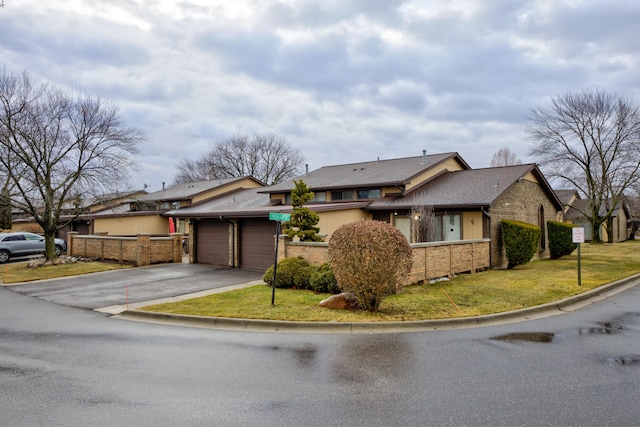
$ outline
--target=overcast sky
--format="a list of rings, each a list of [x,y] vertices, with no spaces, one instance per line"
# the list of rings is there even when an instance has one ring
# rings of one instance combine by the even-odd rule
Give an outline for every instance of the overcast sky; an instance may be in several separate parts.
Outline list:
[[[525,163],[536,161],[528,156],[531,145],[525,138],[526,115],[531,107],[548,103],[550,96],[593,87],[624,95],[637,103],[640,98],[640,0],[545,0],[541,1],[483,0],[402,1],[398,0],[143,0],[60,0],[0,0],[0,62],[11,71],[28,71],[37,81],[47,81],[61,88],[81,88],[117,104],[125,117],[148,137],[137,159],[140,167],[131,182],[136,189],[148,184],[152,192],[173,181],[179,159],[199,157],[211,143],[237,134],[276,133],[301,150],[311,170],[327,165],[421,155],[423,148],[430,153],[457,151],[473,168],[488,167],[493,153],[507,146]]]

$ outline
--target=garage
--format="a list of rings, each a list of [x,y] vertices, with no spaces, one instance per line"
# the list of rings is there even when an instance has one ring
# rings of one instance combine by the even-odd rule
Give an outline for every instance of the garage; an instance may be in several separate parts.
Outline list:
[[[211,219],[204,219],[197,222],[196,257],[196,262],[206,264],[229,266],[229,223],[223,220]]]
[[[261,218],[253,218],[240,220],[240,267],[246,269],[264,271],[273,264],[275,255],[275,244],[276,222]]]

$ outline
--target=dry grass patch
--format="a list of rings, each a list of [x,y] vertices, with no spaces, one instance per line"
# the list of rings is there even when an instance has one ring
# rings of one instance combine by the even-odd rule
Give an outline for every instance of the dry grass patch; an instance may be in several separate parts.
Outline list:
[[[534,261],[511,270],[495,270],[460,276],[449,281],[405,287],[401,294],[386,297],[377,313],[323,309],[317,304],[329,295],[305,291],[276,289],[275,307],[271,306],[271,289],[265,285],[174,303],[145,307],[147,311],[192,315],[238,318],[310,321],[333,321],[342,322],[419,320],[474,316],[508,311],[542,304],[559,300],[635,274],[640,273],[640,240],[614,244],[582,245],[582,286],[577,285],[577,252],[557,260],[544,260]]]
[[[0,280],[5,284],[10,284],[31,281],[48,279],[78,275],[124,268],[128,268],[131,266],[112,263],[107,263],[94,261],[88,262],[79,262],[71,264],[57,265],[27,268],[28,261],[23,262],[0,265]]]

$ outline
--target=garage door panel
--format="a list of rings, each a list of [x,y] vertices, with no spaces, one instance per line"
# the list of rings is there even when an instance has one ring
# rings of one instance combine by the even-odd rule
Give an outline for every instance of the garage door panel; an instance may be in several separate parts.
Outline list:
[[[249,219],[240,221],[240,258],[241,268],[263,271],[269,268],[273,263],[275,255],[275,244],[276,222],[265,219]]]
[[[198,263],[229,266],[229,225],[226,221],[218,220],[200,220],[197,225],[196,254],[196,259]]]

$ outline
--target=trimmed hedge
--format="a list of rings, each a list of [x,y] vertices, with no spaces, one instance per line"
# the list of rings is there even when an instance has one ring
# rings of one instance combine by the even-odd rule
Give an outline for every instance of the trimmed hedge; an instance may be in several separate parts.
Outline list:
[[[322,293],[330,293],[337,294],[341,292],[341,289],[339,288],[331,266],[328,262],[323,264],[314,269],[310,278],[310,285],[313,290]]]
[[[278,263],[276,288],[286,288],[309,289],[309,280],[311,273],[309,264],[302,256],[292,258],[286,258]],[[273,281],[273,272],[274,266],[271,266],[263,275],[263,280],[267,285],[271,286]]]
[[[303,257],[285,258],[278,263],[276,288],[290,288],[306,290],[311,290],[322,293],[332,293],[336,294],[341,292],[334,275],[330,264],[326,263],[316,267],[310,265]],[[263,275],[262,280],[270,287],[273,281],[273,265]]]
[[[569,255],[577,248],[577,244],[573,243],[572,230],[576,225],[555,221],[548,221],[547,224],[549,243],[550,255],[551,259],[557,259],[565,255]]]
[[[510,220],[501,220],[502,229],[502,233],[505,250],[508,261],[508,270],[520,265],[522,265],[530,261],[536,252],[541,235],[541,231],[539,227],[528,223]]]

